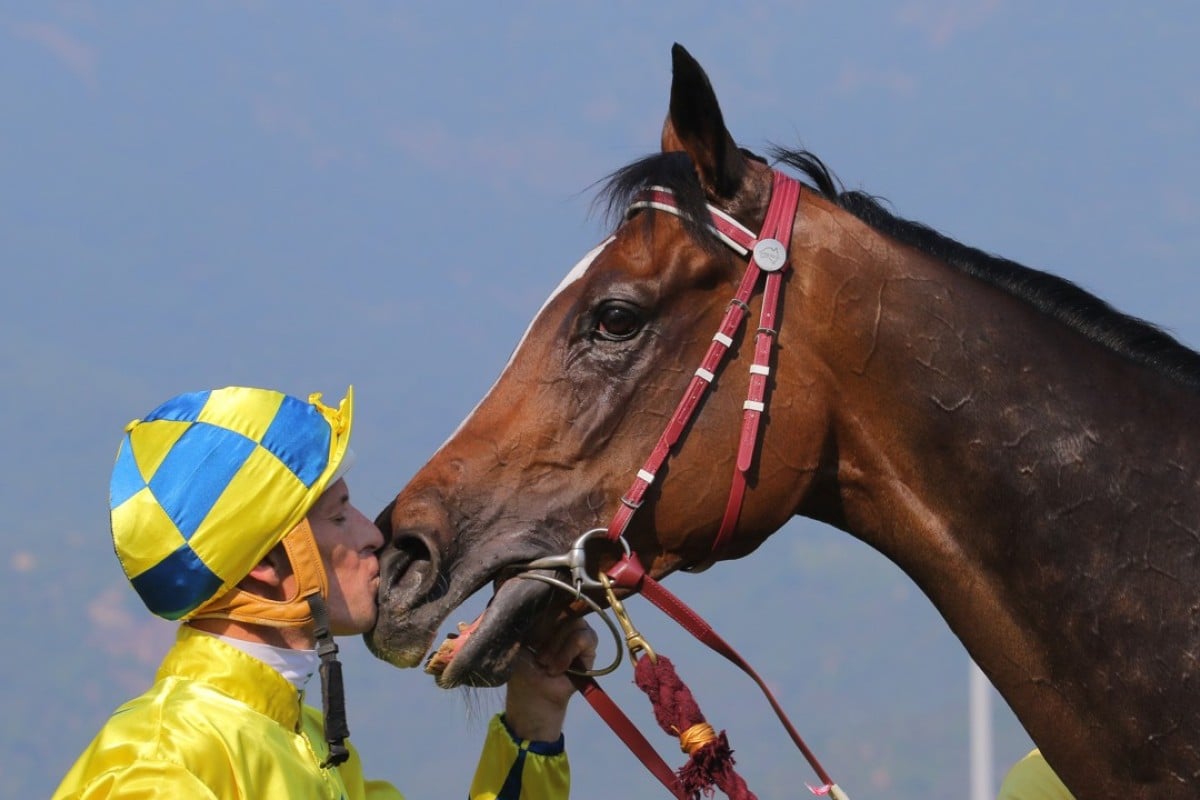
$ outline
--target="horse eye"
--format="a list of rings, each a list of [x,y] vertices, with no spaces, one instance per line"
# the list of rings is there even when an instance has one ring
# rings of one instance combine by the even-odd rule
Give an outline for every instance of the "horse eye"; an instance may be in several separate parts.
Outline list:
[[[601,306],[596,315],[595,334],[601,338],[612,341],[623,341],[631,338],[639,332],[642,326],[642,318],[639,310],[627,304],[614,302]]]

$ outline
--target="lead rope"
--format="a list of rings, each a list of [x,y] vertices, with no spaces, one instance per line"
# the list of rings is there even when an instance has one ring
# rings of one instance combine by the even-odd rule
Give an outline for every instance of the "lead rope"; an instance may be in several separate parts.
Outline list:
[[[735,769],[733,755],[724,730],[717,734],[702,713],[690,690],[677,674],[671,661],[665,656],[652,657],[647,655],[635,660],[635,683],[650,699],[656,721],[666,734],[678,737],[681,750],[688,755],[688,761],[677,772],[680,788],[688,798],[698,798],[702,793],[710,795],[715,785],[731,800],[757,800]]]
[[[807,785],[811,793],[818,796],[828,795],[836,800],[849,800],[846,794],[823,767],[812,750],[807,745],[766,683],[747,661],[712,628],[701,616],[644,571],[636,555],[632,554],[625,557],[606,573],[612,584],[635,594],[640,594],[677,622],[699,641],[731,662],[755,682],[793,742],[822,782],[818,787]]]
[[[656,721],[667,734],[678,737],[681,751],[688,755],[688,761],[676,773],[676,782],[669,787],[688,798],[698,798],[701,793],[711,795],[714,786],[721,789],[731,800],[756,800],[734,768],[733,754],[724,731],[717,734],[701,712],[690,690],[679,677],[672,662],[665,656],[659,656],[633,624],[607,575],[601,572],[600,581],[603,586],[611,609],[625,633],[626,648],[634,665],[635,683],[650,700]]]

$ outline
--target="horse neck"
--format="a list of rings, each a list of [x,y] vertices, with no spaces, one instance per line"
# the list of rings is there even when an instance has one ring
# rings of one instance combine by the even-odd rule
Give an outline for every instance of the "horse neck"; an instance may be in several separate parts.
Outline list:
[[[1123,669],[1097,631],[1110,621],[1142,613],[1163,613],[1164,603],[1193,602],[1200,580],[1197,494],[1200,457],[1179,432],[1191,426],[1196,404],[1194,393],[1109,351],[1021,300],[841,217],[834,227],[811,221],[799,228],[800,334],[809,372],[823,373],[830,459],[817,473],[831,476],[824,486],[815,486],[799,511],[842,527],[890,557],[921,587],[1029,728],[1070,741],[1073,728],[1083,739],[1089,720],[1064,721],[1087,703],[1104,704],[1089,685],[1097,668]],[[1170,570],[1183,590],[1177,601],[1165,599],[1155,570]],[[1154,609],[1128,608],[1130,591],[1155,597]],[[1150,558],[1143,573],[1117,579],[1121,565]],[[1196,631],[1178,631],[1183,651],[1197,644]],[[1186,658],[1167,655],[1165,671],[1186,668]],[[1081,592],[1089,584],[1108,598]]]
[[[796,362],[780,364],[780,377],[821,375],[838,460],[839,503],[854,531],[892,556],[894,533],[884,522],[887,508],[905,508],[926,519],[921,528],[942,522],[955,548],[977,551],[980,558],[997,557],[996,538],[1008,539],[1012,530],[1058,531],[1073,493],[1080,506],[1071,516],[1072,527],[1094,517],[1111,518],[1112,508],[1135,485],[1162,484],[1191,492],[1197,485],[1199,455],[1180,431],[1192,427],[1198,395],[1192,390],[1116,354],[1017,297],[886,238],[854,220],[837,219],[837,245],[816,241],[811,222],[797,230],[800,247],[793,303],[780,327],[801,329],[784,343]]]

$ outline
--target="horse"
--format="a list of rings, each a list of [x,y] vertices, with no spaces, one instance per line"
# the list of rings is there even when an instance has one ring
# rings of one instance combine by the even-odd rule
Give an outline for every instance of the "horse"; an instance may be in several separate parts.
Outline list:
[[[515,580],[523,565],[569,549],[581,533],[621,518],[620,538],[654,579],[747,556],[796,514],[819,520],[855,536],[889,558],[925,593],[1067,785],[1078,797],[1177,798],[1195,795],[1200,772],[1200,694],[1192,685],[1200,650],[1200,442],[1189,432],[1199,411],[1200,356],[1152,324],[1123,314],[1071,282],[958,243],[925,225],[897,218],[864,191],[846,191],[815,154],[773,146],[771,161],[734,143],[706,72],[677,44],[661,151],[611,173],[598,200],[612,212],[628,211],[605,240],[576,264],[534,318],[501,375],[470,415],[377,517],[388,541],[381,553],[380,617],[366,641],[375,655],[403,668],[420,664],[448,613],[490,582],[496,591],[483,616],[451,644],[436,672],[440,686],[500,684],[518,648],[572,600],[542,582]],[[698,368],[732,309],[762,314],[767,290],[745,301],[731,296],[748,269],[747,258],[728,246],[728,226],[759,232],[776,193],[793,183],[799,196],[774,241],[787,263],[773,274],[779,303],[771,321],[722,340],[728,359],[704,376]],[[699,378],[706,391],[682,424],[672,411]],[[595,573],[611,568],[621,553],[589,547]],[[746,449],[738,434],[752,416],[759,433]],[[656,471],[637,467],[666,442]],[[731,477],[741,474],[744,495],[729,500]],[[658,437],[675,422],[677,438]]]

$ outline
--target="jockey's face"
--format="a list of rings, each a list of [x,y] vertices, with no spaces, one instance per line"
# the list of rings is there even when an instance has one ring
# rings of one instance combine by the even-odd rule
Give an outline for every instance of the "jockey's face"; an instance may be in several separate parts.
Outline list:
[[[336,636],[364,633],[373,627],[377,614],[376,596],[379,582],[379,567],[376,551],[383,545],[383,535],[376,526],[350,502],[349,493],[345,480],[341,479],[328,488],[310,510],[307,518],[323,562],[329,586],[327,602],[330,619],[331,633]]]

